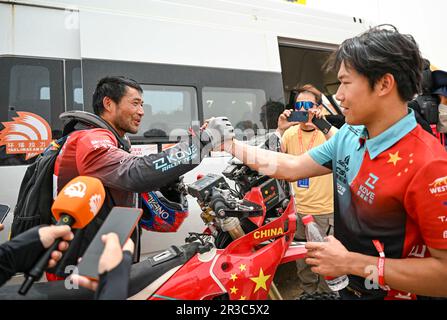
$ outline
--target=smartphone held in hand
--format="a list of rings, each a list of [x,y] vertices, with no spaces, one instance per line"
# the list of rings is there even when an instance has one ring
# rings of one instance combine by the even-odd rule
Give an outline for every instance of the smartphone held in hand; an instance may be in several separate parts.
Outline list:
[[[312,120],[312,122],[319,130],[323,132],[323,134],[327,134],[330,130],[332,126],[326,119],[314,117]]]
[[[7,215],[10,210],[10,207],[6,205],[0,205],[0,223],[3,223]]]
[[[290,122],[308,122],[309,117],[308,116],[308,112],[306,111],[293,111],[287,120]]]
[[[98,268],[99,260],[105,246],[101,239],[102,235],[104,235],[113,232],[117,234],[119,238],[121,246],[123,246],[130,236],[137,225],[142,214],[142,210],[138,208],[134,208],[114,207],[109,214],[87,249],[83,256],[81,261],[78,266],[78,273],[91,279],[99,279]]]

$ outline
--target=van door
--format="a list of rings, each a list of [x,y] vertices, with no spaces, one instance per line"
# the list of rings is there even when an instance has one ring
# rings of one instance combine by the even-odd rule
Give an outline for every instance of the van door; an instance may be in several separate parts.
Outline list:
[[[294,91],[303,85],[310,84],[314,86],[330,99],[338,86],[338,82],[335,72],[324,72],[324,65],[333,51],[338,46],[328,44],[304,42],[292,39],[285,39],[279,38],[279,47],[283,82],[284,86],[284,96],[288,103],[288,107],[293,107]],[[337,109],[329,111],[337,113]],[[328,101],[332,104],[332,101]]]
[[[56,136],[61,134],[62,125],[59,119],[59,114],[64,111],[63,64],[62,60],[57,60],[15,57],[0,57],[0,80],[2,84],[0,88],[0,120],[1,124],[0,147],[0,170],[3,183],[0,194],[0,203],[9,205],[14,208],[20,184],[27,165],[33,161],[30,154],[13,149],[9,145],[13,129],[5,129],[7,123],[11,123],[18,119],[18,112],[27,112],[41,117],[51,127],[51,136]],[[31,125],[23,127],[23,131],[14,134],[22,134],[23,140],[33,140],[32,134],[39,131],[39,127]],[[9,226],[12,220],[13,211],[12,209],[5,221],[6,230],[0,233],[0,243],[7,239]],[[30,141],[30,145],[34,143]]]
[[[42,5],[33,0],[29,3],[5,2],[0,4],[0,28],[7,37],[0,37],[0,174],[3,183],[0,187],[0,203],[8,205],[12,208],[5,221],[5,230],[0,233],[0,243],[7,239],[19,188],[27,165],[33,161],[32,156],[42,151],[51,138],[58,138],[62,133],[62,124],[58,117],[64,110],[83,109],[79,33],[79,12],[74,9],[66,9],[60,6]],[[34,115],[21,123],[27,113]],[[24,112],[21,117],[17,112]]]

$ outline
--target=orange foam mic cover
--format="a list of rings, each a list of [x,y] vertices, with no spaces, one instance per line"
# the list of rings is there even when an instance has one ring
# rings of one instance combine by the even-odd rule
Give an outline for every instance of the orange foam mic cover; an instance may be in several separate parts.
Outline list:
[[[72,226],[72,228],[80,229],[85,227],[94,217],[100,211],[105,199],[105,191],[102,182],[96,178],[84,176],[78,176],[66,184],[64,188],[60,191],[51,208],[53,216],[59,221],[62,215],[66,214],[74,218],[75,222]]]

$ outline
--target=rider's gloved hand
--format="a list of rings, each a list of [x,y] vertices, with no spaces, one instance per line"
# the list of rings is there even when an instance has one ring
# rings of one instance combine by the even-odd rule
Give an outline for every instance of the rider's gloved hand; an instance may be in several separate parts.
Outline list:
[[[201,138],[202,143],[209,144],[214,151],[220,151],[224,150],[228,151],[228,148],[231,148],[232,141],[235,136],[234,129],[227,117],[216,117],[210,119],[206,121],[205,125],[202,127]]]

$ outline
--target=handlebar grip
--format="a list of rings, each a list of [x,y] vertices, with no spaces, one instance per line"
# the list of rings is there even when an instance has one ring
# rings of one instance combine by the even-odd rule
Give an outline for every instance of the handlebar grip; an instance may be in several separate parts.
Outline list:
[[[209,205],[210,207],[217,215],[222,216],[226,215],[219,212],[224,211],[228,208],[224,199],[221,195],[216,195],[218,196],[213,196],[211,201]]]

